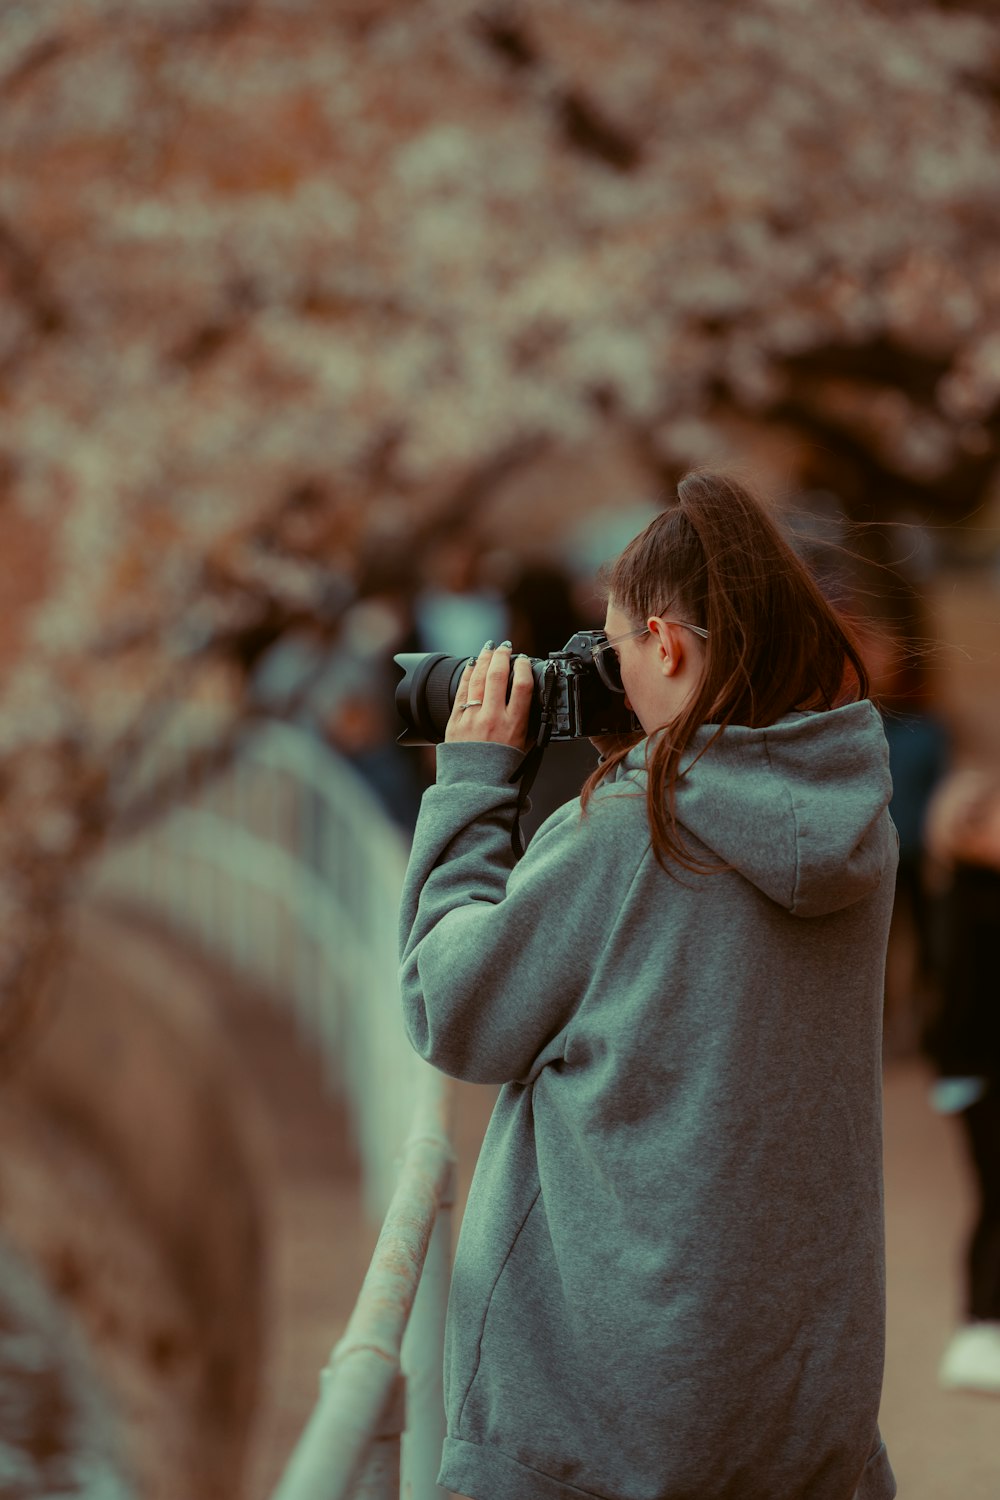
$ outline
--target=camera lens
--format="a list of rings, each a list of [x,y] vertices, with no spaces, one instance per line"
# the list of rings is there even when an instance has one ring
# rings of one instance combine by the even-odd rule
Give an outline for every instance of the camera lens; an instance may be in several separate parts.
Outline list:
[[[468,658],[448,656],[442,653],[404,653],[394,657],[403,674],[396,688],[394,704],[404,727],[398,741],[403,744],[435,744],[443,741],[460,680]]]

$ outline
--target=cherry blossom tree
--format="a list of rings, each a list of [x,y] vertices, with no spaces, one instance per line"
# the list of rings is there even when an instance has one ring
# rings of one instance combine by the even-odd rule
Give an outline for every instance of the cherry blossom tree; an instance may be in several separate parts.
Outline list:
[[[835,15],[812,0],[534,0],[530,6],[424,0],[8,0],[0,17],[0,522],[9,604],[0,641],[0,989],[29,996],[74,875],[130,809],[133,765],[179,697],[209,694],[235,726],[245,714],[247,665],[289,626],[308,619],[333,633],[345,604],[373,588],[373,560],[389,538],[418,558],[424,538],[543,450],[579,443],[599,420],[626,438],[657,484],[731,451],[733,423],[778,424],[802,437],[802,482],[834,485],[854,517],[916,513],[958,519],[983,501],[996,466],[1000,402],[999,174],[1000,23],[990,6],[843,0]]]

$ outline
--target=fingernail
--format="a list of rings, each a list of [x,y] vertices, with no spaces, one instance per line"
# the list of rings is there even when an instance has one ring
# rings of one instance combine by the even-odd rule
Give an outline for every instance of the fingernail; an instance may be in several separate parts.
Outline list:
[[[509,640],[505,640],[500,643],[499,649],[512,649],[512,642]]]
[[[494,649],[494,642],[490,639],[485,643],[483,649],[482,647],[483,652]]]

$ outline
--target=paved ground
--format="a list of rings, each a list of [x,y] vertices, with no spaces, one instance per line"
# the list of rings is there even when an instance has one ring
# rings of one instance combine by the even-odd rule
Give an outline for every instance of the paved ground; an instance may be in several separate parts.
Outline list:
[[[918,1064],[898,1062],[887,1067],[885,1094],[885,1145],[889,1316],[882,1424],[899,1482],[900,1500],[996,1500],[1000,1493],[1000,1398],[941,1392],[936,1385],[937,1361],[959,1311],[961,1255],[971,1207],[969,1186],[954,1124],[934,1115],[926,1105],[926,1077]]]

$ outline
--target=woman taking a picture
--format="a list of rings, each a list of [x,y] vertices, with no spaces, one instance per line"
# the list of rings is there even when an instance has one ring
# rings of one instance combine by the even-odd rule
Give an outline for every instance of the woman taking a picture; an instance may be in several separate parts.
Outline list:
[[[402,996],[407,1032],[420,1055],[456,1078],[502,1084],[464,1216],[449,1299],[442,1487],[479,1500],[886,1500],[896,1488],[877,1424],[885,1341],[880,1036],[884,955],[897,865],[885,740],[855,643],[765,510],[737,480],[702,472],[680,483],[677,502],[634,539],[609,572],[606,636],[645,738],[611,748],[578,799],[551,815],[516,864],[510,840],[533,681],[529,662],[486,648],[465,673],[416,830],[402,907]]]

